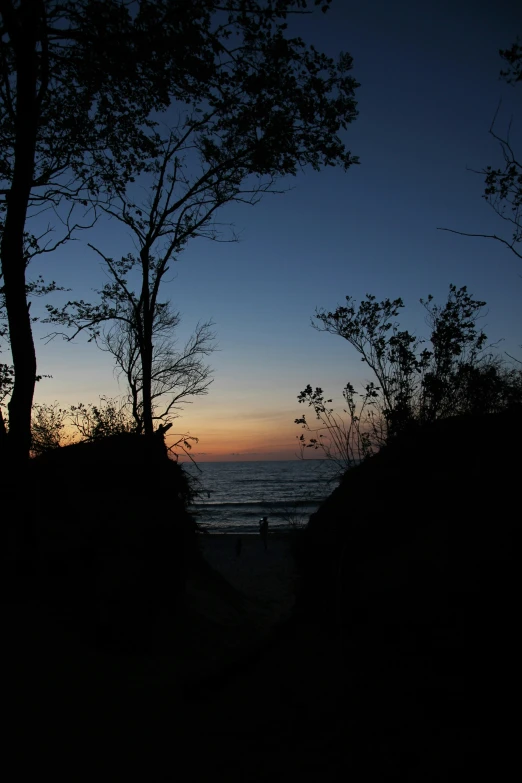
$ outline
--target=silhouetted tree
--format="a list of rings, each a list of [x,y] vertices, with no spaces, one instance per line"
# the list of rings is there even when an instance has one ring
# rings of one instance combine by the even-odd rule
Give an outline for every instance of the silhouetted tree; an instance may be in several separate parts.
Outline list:
[[[306,404],[313,409],[318,425],[310,426],[305,414],[294,421],[310,434],[307,440],[304,434],[296,436],[299,442],[300,456],[304,458],[305,449],[310,448],[322,451],[325,457],[336,465],[341,473],[358,463],[362,459],[370,456],[386,442],[387,432],[380,408],[380,389],[372,381],[365,387],[361,402],[356,401],[357,393],[350,382],[341,390],[345,406],[341,413],[335,410],[332,399],[326,399],[323,389],[319,387],[313,389],[309,384],[298,396],[299,403]]]
[[[15,375],[14,366],[0,362],[0,448],[7,444],[8,428],[2,408],[6,411],[13,390]],[[46,296],[54,292],[67,290],[57,285],[55,281],[46,284],[40,275],[34,280],[26,278],[25,288],[29,311],[33,298]],[[55,243],[51,246],[47,245],[41,249],[38,243],[49,231],[45,231],[39,238],[27,232],[24,235],[24,254],[26,269],[34,256],[51,251],[60,243]],[[9,330],[5,297],[5,286],[1,285],[4,276],[0,273],[0,352],[5,348],[10,349]],[[31,322],[39,321],[38,317],[31,315]],[[37,375],[35,381],[41,380],[42,376]]]
[[[29,209],[62,202],[96,200],[102,193],[120,193],[134,175],[148,166],[159,140],[152,114],[174,104],[186,114],[189,131],[195,135],[199,160],[220,191],[221,172],[233,170],[240,181],[249,176],[269,178],[295,173],[303,166],[342,165],[345,169],[355,162],[337,133],[356,117],[354,94],[357,84],[349,73],[353,62],[348,54],[341,55],[337,63],[296,37],[286,37],[288,14],[305,12],[306,0],[226,1],[204,0],[194,3],[175,3],[164,0],[138,0],[134,3],[92,0],[0,0],[0,40],[3,72],[0,93],[0,171],[4,184],[0,191],[5,196],[1,246],[2,264],[15,380],[9,407],[9,440],[13,453],[22,458],[29,452],[31,407],[36,373],[36,360],[26,296],[23,236]],[[313,0],[326,11],[330,0]]]
[[[402,299],[377,301],[371,294],[356,307],[353,297],[346,297],[346,304],[333,311],[317,310],[314,328],[340,336],[353,346],[373,372],[377,383],[371,382],[365,388],[361,403],[357,406],[354,387],[349,382],[342,393],[348,407],[344,411],[346,418],[334,411],[321,388],[306,387],[298,397],[298,401],[312,407],[319,425],[313,429],[304,416],[296,420],[311,436],[307,442],[303,434],[299,438],[302,448],[321,449],[326,456],[347,468],[363,457],[369,456],[400,433],[414,425],[427,423],[458,414],[477,414],[496,413],[522,403],[522,371],[508,367],[500,356],[486,352],[486,334],[477,326],[486,302],[474,300],[465,287],[450,286],[448,298],[444,306],[435,305],[431,296],[421,301],[427,312],[431,348],[421,348],[425,341],[400,328],[395,319],[404,305]]]
[[[494,116],[489,132],[499,145],[502,154],[503,162],[501,166],[488,166],[475,172],[485,176],[485,188],[483,197],[501,219],[505,221],[511,234],[502,236],[495,234],[473,233],[444,228],[439,229],[466,236],[492,238],[507,246],[518,258],[522,259],[522,160],[513,145],[511,121],[505,134],[500,135],[496,129],[498,109]],[[518,41],[508,49],[498,51],[507,64],[507,70],[500,71],[500,76],[510,84],[516,85],[522,83],[522,46]]]
[[[378,383],[371,390],[379,395],[381,411],[386,421],[387,436],[413,418],[414,399],[418,388],[419,376],[426,361],[426,352],[418,353],[419,340],[408,332],[400,329],[398,323],[393,320],[404,306],[402,299],[391,300],[387,299],[379,303],[373,295],[367,295],[356,310],[353,297],[346,297],[346,306],[340,306],[333,312],[317,310],[314,328],[344,337],[360,353],[362,360],[372,369]]]
[[[59,323],[73,329],[72,334],[64,337],[70,340],[85,328],[98,344],[113,355],[118,369],[126,382],[137,431],[152,434],[155,422],[167,422],[176,417],[180,404],[188,398],[206,393],[211,382],[211,370],[204,360],[215,348],[211,322],[198,324],[195,331],[183,347],[177,347],[175,334],[180,322],[180,314],[172,310],[169,302],[159,300],[162,284],[168,272],[175,253],[181,251],[190,237],[203,236],[214,237],[215,229],[208,225],[216,209],[223,203],[222,199],[237,200],[239,184],[225,196],[219,197],[213,176],[203,177],[196,175],[197,184],[187,190],[189,174],[185,172],[183,162],[177,157],[187,142],[171,134],[160,155],[148,202],[138,208],[123,191],[109,204],[102,205],[102,209],[131,229],[140,252],[116,260],[90,245],[102,258],[110,282],[97,292],[100,296],[100,304],[90,304],[83,300],[69,302],[62,308],[47,306],[49,314],[48,322]],[[130,281],[137,270],[138,280],[135,291]],[[112,324],[103,330],[105,323]]]
[[[150,433],[159,422],[165,424],[178,417],[180,406],[194,396],[205,395],[212,381],[211,370],[203,358],[214,350],[214,338],[211,322],[199,324],[184,346],[178,347],[173,334],[180,321],[180,314],[171,312],[168,303],[162,303],[156,310],[152,323],[152,353],[150,363],[141,361],[140,345],[145,344],[137,327],[137,321],[130,310],[128,320],[120,320],[102,335],[102,344],[114,357],[118,368],[125,379],[130,392],[129,399],[137,432]],[[143,370],[150,367],[150,376]]]
[[[0,4],[0,43],[2,66],[0,93],[0,166],[2,205],[1,255],[4,290],[14,371],[14,384],[9,406],[9,442],[13,456],[24,457],[29,451],[31,409],[36,373],[36,360],[26,292],[24,240],[27,218],[46,207],[57,207],[64,198],[79,199],[118,181],[125,181],[140,165],[143,149],[150,151],[151,143],[146,132],[150,111],[170,103],[166,89],[172,76],[152,61],[150,43],[153,32],[159,32],[157,46],[165,59],[168,31],[163,34],[145,6],[132,19],[128,7],[117,1],[80,0],[76,3],[57,0],[3,0]]]

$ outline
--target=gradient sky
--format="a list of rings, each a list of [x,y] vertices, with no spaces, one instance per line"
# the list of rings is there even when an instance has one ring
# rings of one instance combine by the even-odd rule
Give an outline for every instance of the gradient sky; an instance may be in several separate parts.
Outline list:
[[[356,383],[371,377],[351,347],[339,338],[315,332],[309,323],[316,307],[334,308],[346,296],[403,297],[407,306],[401,322],[419,335],[427,332],[419,298],[431,294],[444,303],[449,284],[464,285],[478,298],[488,301],[489,312],[483,325],[492,341],[503,337],[505,349],[520,356],[521,330],[522,264],[509,250],[492,240],[467,238],[436,230],[438,226],[496,234],[504,227],[482,198],[482,178],[466,169],[501,163],[499,149],[487,132],[500,99],[498,130],[504,132],[513,113],[512,141],[522,150],[522,92],[498,80],[502,63],[497,51],[512,44],[522,32],[522,4],[505,0],[465,2],[362,1],[336,0],[329,14],[299,19],[293,29],[328,54],[349,51],[354,59],[353,76],[362,84],[357,93],[359,116],[344,135],[348,147],[362,162],[348,171],[307,172],[283,183],[293,189],[283,195],[270,195],[254,208],[236,204],[222,211],[220,220],[233,222],[241,240],[233,245],[195,240],[180,257],[165,291],[184,318],[179,339],[186,338],[198,320],[214,319],[220,349],[211,358],[215,378],[208,395],[189,404],[172,429],[200,437],[194,453],[198,460],[292,459],[300,429],[292,421],[304,412],[296,396],[308,383],[321,386],[338,401],[346,381]],[[36,402],[97,402],[99,395],[120,393],[110,357],[82,338],[73,344],[57,340],[47,344],[40,339],[49,328],[36,324],[39,371],[54,376],[37,384]],[[72,288],[75,297],[92,298],[91,289],[105,282],[99,261],[87,246],[88,240],[113,256],[132,251],[131,240],[113,223],[105,222],[55,254],[36,259],[30,271]]]

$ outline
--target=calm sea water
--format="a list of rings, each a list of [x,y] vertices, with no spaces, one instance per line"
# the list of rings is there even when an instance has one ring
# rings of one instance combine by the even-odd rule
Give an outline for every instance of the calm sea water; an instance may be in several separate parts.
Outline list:
[[[268,516],[270,529],[285,529],[295,525],[304,525],[310,516],[337,485],[335,465],[325,460],[297,460],[289,461],[227,462],[199,463],[199,470],[190,463],[183,465],[191,475],[197,476],[199,484],[199,495],[191,509],[202,527],[212,532],[258,532],[260,517]]]

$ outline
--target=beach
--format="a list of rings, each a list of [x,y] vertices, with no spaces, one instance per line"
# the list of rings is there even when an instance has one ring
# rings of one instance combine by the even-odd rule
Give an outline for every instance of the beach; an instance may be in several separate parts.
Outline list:
[[[260,534],[209,534],[200,536],[202,553],[209,565],[224,577],[231,585],[248,599],[249,608],[269,625],[278,621],[289,615],[294,604],[297,586],[297,573],[292,551],[292,534],[278,533],[269,533],[266,549]]]

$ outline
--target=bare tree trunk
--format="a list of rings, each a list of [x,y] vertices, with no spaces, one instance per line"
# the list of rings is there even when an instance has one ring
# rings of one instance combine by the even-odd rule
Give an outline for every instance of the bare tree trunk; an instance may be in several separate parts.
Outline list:
[[[15,374],[13,389],[9,405],[9,422],[8,445],[10,454],[16,461],[25,459],[29,453],[31,437],[31,413],[36,375],[36,358],[28,306],[26,296],[23,247],[21,253],[16,246],[17,242],[16,230],[7,231],[7,220],[1,247],[6,307],[8,316],[11,350]]]
[[[36,376],[36,358],[26,293],[24,242],[24,231],[33,179],[39,107],[37,90],[38,68],[37,42],[39,38],[39,25],[43,21],[39,18],[40,4],[36,10],[34,3],[23,0],[17,15],[11,3],[1,3],[5,21],[12,41],[16,59],[16,96],[14,166],[11,187],[6,199],[7,207],[0,251],[12,357],[15,374],[13,390],[9,406],[9,422],[8,445],[10,457],[17,461],[26,459],[29,453],[31,434],[31,412]]]
[[[136,382],[135,384],[131,371],[127,375],[127,381],[129,385],[130,392],[132,403],[132,414],[135,424],[135,430],[138,434],[142,434],[143,430],[143,418],[140,414],[139,409],[139,396]]]
[[[153,324],[155,300],[151,295],[149,278],[150,262],[150,248],[147,244],[140,252],[142,272],[141,313],[141,323],[137,323],[141,330],[140,348],[142,371],[142,379],[143,427],[145,435],[153,435],[152,390],[152,370],[153,348]]]
[[[151,338],[145,337],[142,355],[142,378],[143,386],[142,390],[143,406],[143,419],[144,435],[153,435],[152,387],[152,356],[153,348]]]

